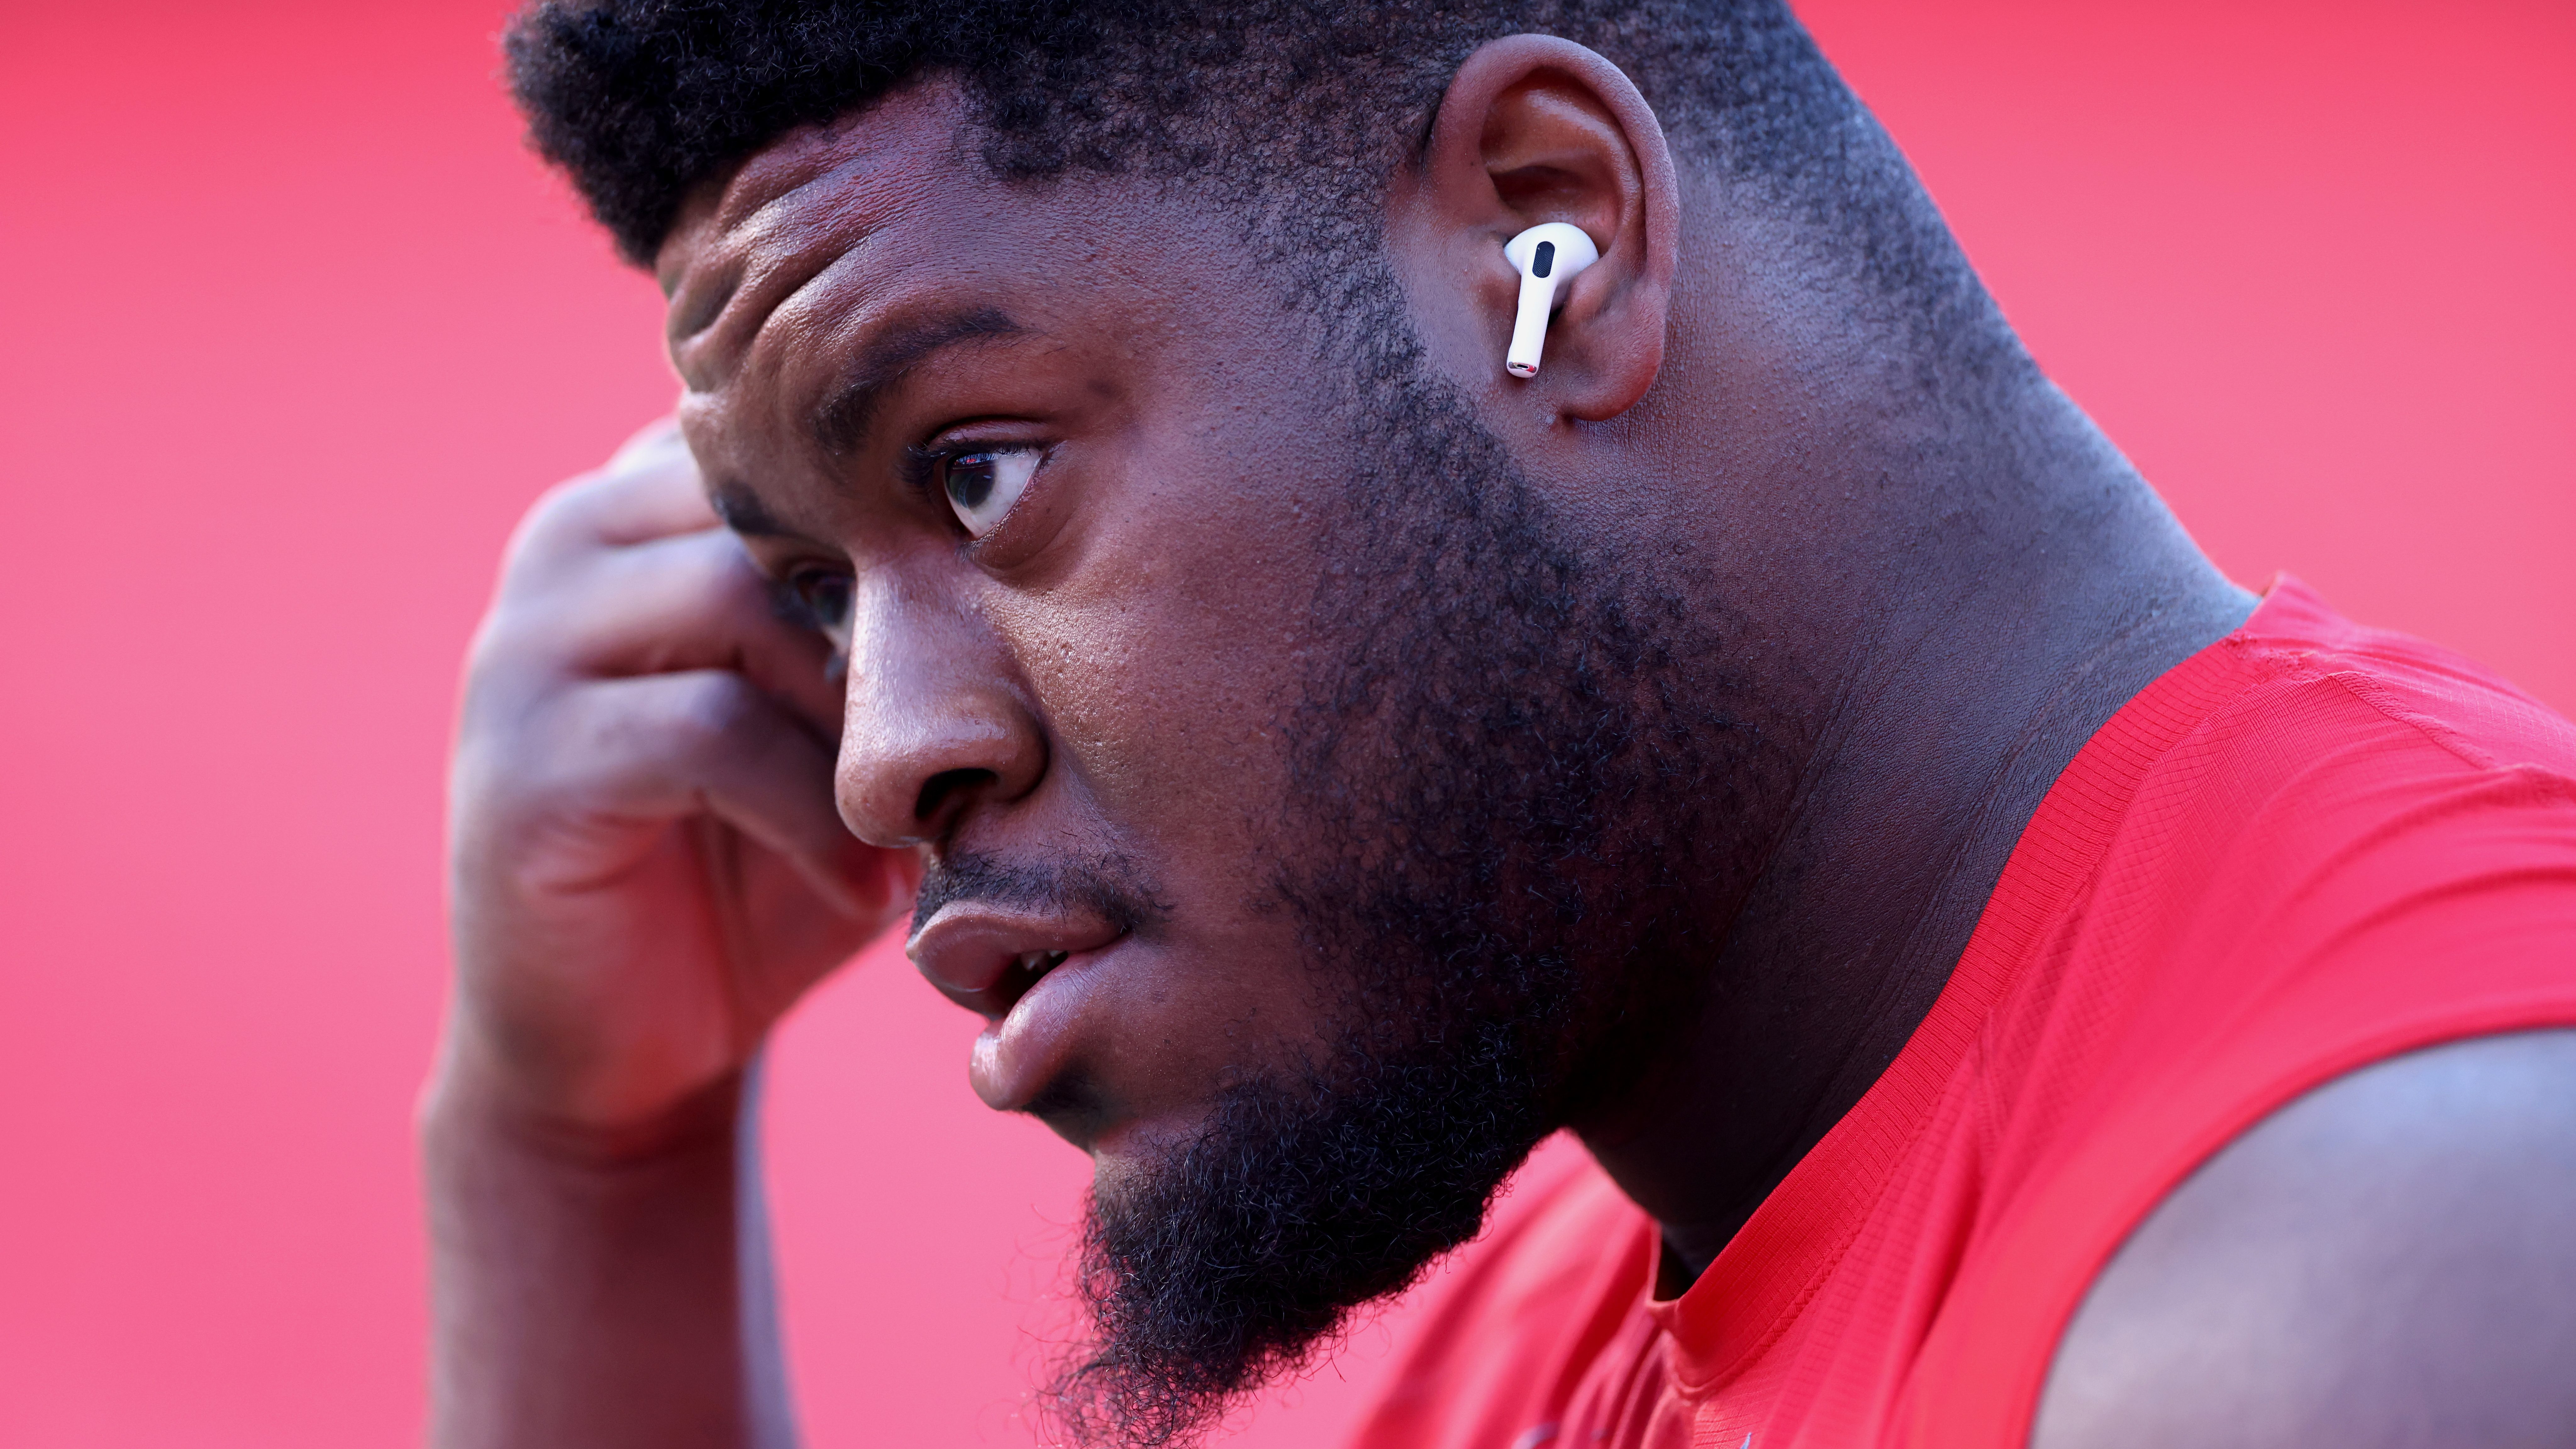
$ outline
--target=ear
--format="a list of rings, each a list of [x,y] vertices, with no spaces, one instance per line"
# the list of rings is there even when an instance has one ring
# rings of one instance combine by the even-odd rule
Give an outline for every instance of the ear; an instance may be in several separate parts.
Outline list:
[[[1426,145],[1390,192],[1389,234],[1420,327],[1444,366],[1462,380],[1488,379],[1490,391],[1537,401],[1552,416],[1602,421],[1624,413],[1644,396],[1660,372],[1676,262],[1679,197],[1663,128],[1626,75],[1594,51],[1561,38],[1524,34],[1488,42],[1463,62],[1443,97]],[[1592,236],[1601,258],[1572,281],[1548,332],[1543,369],[1527,382],[1507,376],[1503,362],[1518,297],[1518,278],[1502,248],[1518,232],[1545,222],[1569,222]]]

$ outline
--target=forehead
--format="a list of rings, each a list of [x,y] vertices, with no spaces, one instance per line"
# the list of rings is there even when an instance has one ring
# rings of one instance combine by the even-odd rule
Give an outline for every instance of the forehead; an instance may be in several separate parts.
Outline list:
[[[689,393],[682,406],[693,443],[706,452],[768,454],[806,427],[817,400],[869,363],[900,365],[902,348],[967,323],[1012,335],[1072,339],[1144,354],[1157,332],[1203,344],[1264,322],[1246,287],[1249,256],[1238,233],[1182,195],[1123,178],[1082,175],[1033,184],[996,178],[980,157],[981,137],[955,84],[934,77],[899,89],[857,116],[787,134],[693,198],[656,260],[667,296],[670,355]]]
[[[952,82],[934,78],[905,86],[854,117],[789,133],[693,198],[657,257],[657,275],[668,297],[667,336],[675,364],[690,389],[709,392],[726,386],[777,333],[796,341],[820,340],[832,322],[879,321],[909,305],[1014,289],[1027,301],[1068,303],[1106,286],[1144,286],[1194,263],[1227,263],[1221,230],[1149,185],[1122,185],[1119,178],[1066,178],[1038,184],[1005,182],[985,166],[965,102]]]
[[[858,116],[790,132],[693,197],[657,256],[657,273],[668,299],[667,334],[674,362],[692,391],[714,391],[730,379],[773,321],[794,325],[825,296],[846,290],[851,275],[873,261],[881,270],[901,247],[906,223],[969,187],[958,101],[951,86],[928,82],[899,90]]]

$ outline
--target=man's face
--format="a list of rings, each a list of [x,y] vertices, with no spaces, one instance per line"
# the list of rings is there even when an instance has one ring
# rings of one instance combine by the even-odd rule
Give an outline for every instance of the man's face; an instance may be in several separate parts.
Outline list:
[[[1286,305],[1296,279],[1263,272],[1234,224],[1140,185],[1005,186],[958,145],[953,100],[936,86],[898,96],[856,123],[774,145],[687,219],[662,254],[687,433],[716,498],[766,571],[817,604],[849,656],[839,787],[844,817],[867,839],[924,845],[930,864],[911,949],[926,976],[987,1019],[970,1071],[987,1103],[1032,1112],[1096,1159],[1086,1281],[1104,1343],[1072,1385],[1075,1416],[1150,1439],[1186,1432],[1250,1376],[1299,1354],[1353,1302],[1399,1287],[1431,1255],[1471,1234],[1493,1187],[1540,1135],[1646,1058],[1643,1021],[1671,1020],[1733,897],[1721,823],[1759,805],[1757,732],[1698,703],[1736,693],[1690,612],[1571,536],[1467,408],[1419,365],[1390,283],[1327,318]]]
[[[970,1064],[974,1088],[995,1108],[1032,1109],[1097,1159],[1105,1182],[1193,1129],[1217,1091],[1249,1069],[1318,1047],[1323,1026],[1290,914],[1269,907],[1288,764],[1281,734],[1310,662],[1341,647],[1313,627],[1334,563],[1321,524],[1338,513],[1350,430],[1321,404],[1309,340],[1228,236],[1176,206],[1121,204],[1111,189],[1006,188],[953,145],[951,110],[937,91],[901,96],[841,132],[781,143],[735,179],[724,212],[679,234],[664,254],[687,434],[717,497],[769,575],[847,608],[848,703],[838,783],[844,815],[864,838],[931,845],[933,878],[912,946],[926,975],[990,1021]],[[980,538],[950,494],[1019,495]],[[1111,889],[1048,900],[1068,872]],[[1067,952],[1032,988],[1025,956]],[[944,906],[945,865],[970,878]]]

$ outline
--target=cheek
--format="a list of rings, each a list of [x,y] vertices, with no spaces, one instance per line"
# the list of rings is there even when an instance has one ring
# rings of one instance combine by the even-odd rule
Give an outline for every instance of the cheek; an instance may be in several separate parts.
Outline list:
[[[1202,479],[1200,487],[1137,485],[1119,496],[1085,498],[1074,565],[1039,591],[995,591],[987,615],[1010,649],[1049,733],[1051,789],[1062,792],[1041,811],[1136,861],[1153,880],[1171,914],[1103,1020],[1093,1072],[1140,1125],[1185,1126],[1230,1077],[1312,1055],[1331,1010],[1302,968],[1294,918],[1270,903],[1278,870],[1300,846],[1279,833],[1288,775],[1281,725],[1295,710],[1316,654],[1308,623],[1323,568],[1303,500],[1234,475],[1190,471],[1186,458],[1127,467],[1128,479]]]
[[[1273,817],[1285,782],[1278,727],[1299,688],[1293,643],[1283,640],[1274,599],[1211,596],[1183,564],[1158,565],[1151,586],[1099,607],[1052,607],[1030,624],[1025,672],[1052,735],[1051,764],[1126,848],[1176,863],[1192,850],[1241,850],[1253,822]]]
[[[1053,736],[1054,768],[1067,770],[1107,826],[1131,847],[1176,867],[1193,851],[1267,850],[1259,832],[1276,818],[1285,783],[1281,728],[1305,687],[1313,645],[1307,628],[1321,567],[1299,501],[1211,488],[1141,488],[1094,524],[1079,569],[1040,595],[1010,597],[995,608]],[[1173,477],[1174,471],[1140,469],[1144,476]]]

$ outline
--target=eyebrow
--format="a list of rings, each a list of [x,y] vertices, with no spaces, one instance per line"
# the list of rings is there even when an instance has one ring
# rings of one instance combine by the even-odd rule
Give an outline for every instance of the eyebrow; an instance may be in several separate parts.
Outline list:
[[[796,537],[795,532],[768,510],[748,487],[737,481],[718,482],[708,490],[709,503],[723,524],[735,534],[750,537]]]
[[[863,441],[886,394],[917,366],[939,350],[962,343],[1018,335],[1026,331],[1003,312],[989,306],[942,313],[906,323],[880,339],[813,413],[811,425],[815,440],[828,456],[842,456]]]

